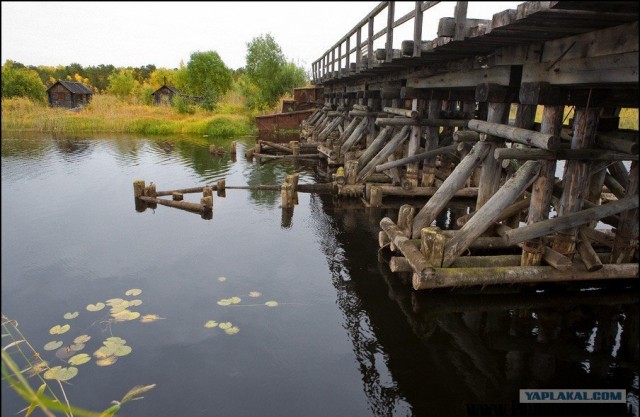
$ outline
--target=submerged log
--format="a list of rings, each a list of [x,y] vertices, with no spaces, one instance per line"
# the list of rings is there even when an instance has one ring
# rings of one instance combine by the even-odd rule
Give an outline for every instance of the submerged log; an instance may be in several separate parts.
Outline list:
[[[451,266],[451,268],[480,268],[489,266],[494,267],[500,267],[519,266],[520,260],[520,255],[497,255],[493,256],[466,256],[458,257]],[[393,256],[389,262],[389,267],[392,272],[413,272],[413,270],[405,257],[399,257]]]
[[[259,143],[270,147],[287,153],[290,154],[293,152],[288,146],[271,142],[263,140],[260,140]]]
[[[191,202],[183,201],[176,201],[157,198],[142,196],[141,195],[140,200],[150,203],[158,204],[181,209],[193,212],[201,212],[210,211],[212,207],[206,207],[205,205]]]
[[[320,159],[321,157],[319,153],[313,154],[308,154],[286,155],[274,155],[258,153],[252,153],[257,158],[265,159],[269,160],[286,159]]]
[[[413,275],[412,283],[415,290],[423,290],[437,288],[498,284],[536,283],[566,281],[580,281],[614,279],[638,279],[639,265],[634,263],[625,264],[608,264],[598,271],[588,272],[584,266],[576,265],[564,271],[559,271],[549,266],[501,267],[473,268],[435,268]]]

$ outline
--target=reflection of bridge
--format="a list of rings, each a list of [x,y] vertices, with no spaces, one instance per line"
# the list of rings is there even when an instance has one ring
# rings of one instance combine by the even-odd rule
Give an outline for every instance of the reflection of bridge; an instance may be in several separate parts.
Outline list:
[[[518,291],[512,288],[495,287],[481,291],[434,290],[429,292],[414,292],[383,264],[388,255],[381,251],[379,266],[375,267],[374,240],[379,216],[395,214],[395,210],[377,209],[343,209],[326,195],[312,195],[311,206],[337,294],[337,303],[344,316],[344,326],[351,340],[370,407],[376,416],[406,415],[432,415],[467,416],[466,404],[506,404],[511,407],[521,387],[554,388],[558,386],[570,386],[577,389],[597,387],[624,388],[632,395],[639,394],[632,380],[637,377],[638,343],[638,293],[622,285],[605,289],[573,287]],[[608,405],[603,409],[614,414],[624,409],[623,405]]]
[[[638,108],[638,3],[612,2],[531,1],[495,14],[489,20],[467,18],[467,2],[456,2],[454,17],[441,18],[436,39],[422,40],[425,20],[440,2],[414,2],[412,10],[398,18],[396,9],[408,4],[390,1],[380,3],[312,64],[313,82],[324,88],[325,107],[316,111],[303,125],[302,137],[318,144],[318,150],[331,163],[345,166],[338,192],[347,195],[364,194],[370,206],[380,206],[384,196],[431,197],[418,212],[407,211],[401,220],[383,219],[380,226],[413,271],[413,288],[422,289],[445,286],[638,277],[638,130],[619,129],[622,108]],[[472,272],[454,265],[479,239],[492,236],[519,250],[520,261],[498,268],[475,268]],[[460,229],[448,234],[430,226],[452,198],[460,195],[476,197],[475,210],[460,219]],[[413,39],[401,41],[396,34],[402,25],[413,27]],[[557,161],[565,161],[563,179],[555,178]],[[606,233],[594,227],[600,222],[613,226],[615,233]],[[372,176],[386,173],[391,185],[374,181]],[[606,255],[596,253],[600,245]]]

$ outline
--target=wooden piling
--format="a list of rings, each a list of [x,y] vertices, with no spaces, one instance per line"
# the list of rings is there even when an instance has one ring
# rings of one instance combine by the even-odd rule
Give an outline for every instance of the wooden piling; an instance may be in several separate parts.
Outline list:
[[[294,208],[294,198],[293,185],[285,182],[281,186],[281,206],[283,209]]]
[[[290,141],[289,143],[292,153],[293,156],[298,156],[300,153],[300,149],[299,142],[297,141]]]
[[[621,212],[620,221],[616,231],[610,262],[615,263],[623,263],[630,262],[634,257],[638,249],[639,224],[638,215],[638,207]],[[629,181],[629,185],[626,191],[625,195],[638,196],[639,182],[639,175],[638,162],[633,162],[631,165]]]
[[[148,203],[155,204],[159,204],[167,206],[181,209],[193,212],[203,212],[210,209],[210,207],[207,207],[202,204],[200,204],[184,201],[176,201],[144,196],[140,196],[139,199]]]
[[[412,237],[419,238],[422,228],[430,225],[435,218],[459,189],[463,186],[467,178],[471,173],[485,158],[489,152],[491,145],[487,143],[477,142],[466,157],[461,161],[438,189],[431,199],[425,205],[415,217],[414,222]]]
[[[138,198],[139,197],[144,196],[145,185],[145,181],[143,180],[134,180],[133,184],[134,192],[134,197]]]
[[[480,209],[498,190],[500,186],[502,167],[500,162],[494,160],[492,156],[496,148],[500,148],[504,147],[504,141],[499,142],[490,142],[489,155],[482,163],[479,182],[480,186],[478,197],[476,203],[476,210]],[[509,103],[495,103],[488,103],[489,108],[488,115],[488,122],[483,122],[480,124],[473,124],[476,130],[485,125],[496,126],[505,126],[500,124],[505,122],[509,111]],[[481,133],[491,134],[488,132],[498,132],[498,129],[487,130]],[[475,122],[475,119],[470,122],[470,129],[472,129],[471,122]]]
[[[154,183],[150,183],[144,190],[144,195],[148,197],[153,197],[154,199],[157,195],[156,189],[156,185]]]
[[[172,199],[175,201],[182,201],[183,199],[183,194],[178,192],[173,192],[172,195]]]
[[[200,199],[200,204],[206,208],[211,209],[213,206],[213,196],[211,195],[206,195]]]
[[[218,180],[216,186],[217,196],[222,197],[226,196],[225,195],[226,183],[225,179]]]
[[[597,254],[590,243],[589,239],[583,231],[579,230],[578,233],[577,249],[581,257],[583,263],[588,272],[598,271],[596,270],[602,269],[603,265]]]

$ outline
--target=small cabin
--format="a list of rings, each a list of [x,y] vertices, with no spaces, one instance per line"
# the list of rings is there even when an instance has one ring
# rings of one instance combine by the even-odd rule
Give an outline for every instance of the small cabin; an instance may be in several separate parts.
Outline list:
[[[174,87],[165,84],[158,89],[152,94],[154,97],[153,104],[157,106],[171,106],[174,95],[182,95],[182,93]]]
[[[65,81],[59,80],[47,90],[49,105],[52,107],[61,107],[72,108],[85,106],[90,102],[93,92],[89,86],[79,82]]]

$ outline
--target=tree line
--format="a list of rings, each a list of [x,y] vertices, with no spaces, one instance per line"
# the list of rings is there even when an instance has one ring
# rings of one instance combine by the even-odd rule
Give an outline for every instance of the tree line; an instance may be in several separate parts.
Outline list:
[[[112,94],[126,101],[152,105],[152,93],[165,84],[173,86],[187,97],[192,97],[197,104],[206,109],[213,110],[222,97],[230,90],[237,90],[245,99],[248,107],[259,110],[273,108],[280,98],[293,88],[302,86],[308,83],[308,75],[303,68],[287,60],[280,47],[272,36],[267,33],[254,38],[247,43],[246,66],[237,70],[229,69],[216,51],[193,52],[185,65],[182,61],[177,68],[158,68],[152,64],[139,67],[116,67],[112,65],[84,66],[78,63],[62,66],[28,66],[8,59],[2,66],[2,98],[17,97],[26,97],[39,102],[46,102],[46,90],[58,80],[82,82],[98,94]]]

